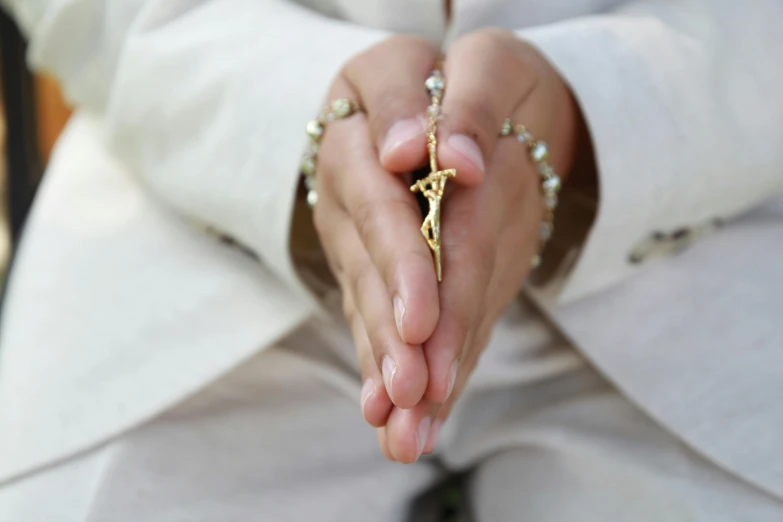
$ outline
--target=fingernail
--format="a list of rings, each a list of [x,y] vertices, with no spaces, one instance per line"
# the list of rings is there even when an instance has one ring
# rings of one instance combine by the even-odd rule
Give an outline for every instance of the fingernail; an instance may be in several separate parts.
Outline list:
[[[384,382],[389,396],[394,403],[393,388],[393,380],[397,370],[397,366],[390,356],[386,356],[382,362],[382,373]]]
[[[417,432],[417,458],[422,454],[423,450],[428,439],[431,425],[431,417],[424,417],[420,422]]]
[[[450,146],[471,162],[483,173],[485,168],[482,151],[474,140],[465,135],[460,134],[450,135],[447,142]]]
[[[448,391],[447,398],[451,396],[456,380],[457,375],[459,366],[459,362],[455,361],[452,365],[449,372],[449,376]]]
[[[364,383],[361,392],[361,396],[360,403],[362,412],[364,413],[364,407],[367,400],[375,391],[375,387],[372,379],[368,379]]]
[[[426,129],[423,122],[420,118],[411,118],[396,122],[388,131],[381,148],[381,158],[385,157],[401,145],[409,141],[422,135]]]
[[[402,300],[399,295],[395,295],[393,299],[393,305],[396,324],[400,337],[403,342],[406,342],[403,333],[403,320],[405,312],[404,304]]]
[[[425,446],[430,451],[434,450],[437,445],[438,440],[443,421],[440,418],[433,423],[429,433],[429,437]]]

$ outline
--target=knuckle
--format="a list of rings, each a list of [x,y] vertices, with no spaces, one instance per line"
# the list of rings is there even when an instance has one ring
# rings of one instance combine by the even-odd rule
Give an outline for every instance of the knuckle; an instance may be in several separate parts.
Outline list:
[[[481,351],[479,350],[474,350],[465,359],[463,363],[463,371],[468,375],[472,374],[476,367],[478,362]]]
[[[375,356],[374,356],[371,344],[366,334],[358,331],[362,326],[357,325],[353,327],[353,338],[355,350],[357,357],[360,371],[364,378],[368,378],[374,373],[373,368],[375,365]]]
[[[326,264],[341,290],[346,291],[344,276],[344,269],[340,258],[334,254],[331,248],[329,248],[328,243],[322,241],[323,247],[323,252],[326,262]]]
[[[353,213],[355,225],[360,236],[366,244],[369,244],[376,236],[382,232],[383,224],[387,224],[390,226],[399,221],[399,216],[410,208],[410,203],[395,198],[393,199],[383,199],[379,201],[367,200],[363,200],[357,204]]]
[[[360,343],[355,341],[358,360],[360,370],[364,379],[368,378],[373,374],[372,369],[375,364],[375,360],[369,346],[364,343]]]
[[[459,100],[459,109],[457,113],[448,115],[448,125],[453,133],[464,134],[474,139],[484,151],[495,140],[502,118],[496,114],[493,107],[478,96]]]
[[[332,185],[340,169],[337,166],[335,159],[335,148],[331,146],[332,142],[328,138],[323,141],[317,157],[318,164],[314,175],[318,185]]]
[[[379,210],[378,206],[375,202],[368,200],[362,200],[356,204],[352,212],[354,223],[357,231],[362,239],[369,237],[373,234],[378,220],[377,214]]]
[[[443,243],[444,259],[447,255],[451,265],[458,266],[466,281],[473,281],[475,287],[483,289],[489,281],[495,265],[497,250],[496,244],[489,236],[482,236],[461,238]],[[480,298],[477,294],[475,298]]]
[[[377,106],[376,118],[383,118],[390,119],[391,115],[400,113],[401,111],[410,110],[409,103],[410,94],[398,92],[392,89],[383,89],[377,93],[375,102]]]
[[[317,204],[313,209],[313,225],[315,225],[315,230],[321,237],[325,231],[326,225],[324,222],[324,212]]]
[[[342,308],[343,314],[346,319],[349,325],[353,325],[356,319],[356,309],[353,302],[349,297],[348,291],[344,291],[342,301]]]
[[[372,47],[352,57],[351,59],[344,63],[338,74],[338,76],[350,84],[354,82],[362,69],[362,63],[366,56],[369,55],[375,51],[375,47]]]
[[[388,276],[390,280],[394,280],[398,277],[408,274],[414,271],[423,271],[428,273],[432,269],[433,263],[432,255],[429,250],[422,247],[418,248],[407,250],[398,257],[390,268]]]
[[[462,344],[458,344],[453,347],[454,357],[460,362],[460,366],[464,366],[464,353],[469,327],[473,321],[472,315],[470,312],[470,307],[463,303],[461,306],[456,306],[451,309],[450,313],[454,319],[454,326],[453,324],[455,338],[460,340]]]
[[[330,133],[326,133],[318,151],[317,158],[317,166],[315,174],[316,183],[320,191],[327,187],[333,187],[335,180],[341,170],[339,167],[339,148],[337,145],[341,142],[333,134],[340,129],[335,129]]]
[[[485,269],[481,271],[486,275],[492,271],[491,270],[495,263],[497,248],[496,242],[485,236],[477,238],[473,249],[473,254],[475,257],[475,265]]]
[[[464,123],[473,127],[477,133],[480,133],[479,137],[488,138],[488,129],[492,129],[491,135],[494,139],[496,131],[496,121],[498,118],[490,104],[486,103],[486,100],[476,98],[463,101]],[[487,135],[482,134],[487,133]]]
[[[370,116],[370,126],[372,134],[380,140],[384,138],[391,127],[398,121],[407,120],[419,117],[426,106],[427,101],[424,93],[384,89],[371,101],[375,109]],[[422,121],[421,129],[422,135],[426,129]]]
[[[369,153],[369,148],[372,144],[366,136],[367,124],[367,119],[364,113],[358,113],[350,118],[332,122],[324,135],[317,152],[317,167],[315,175],[316,185],[319,191],[328,193],[342,205],[342,201],[353,194],[351,188],[355,186],[358,167],[370,161],[372,157]]]
[[[373,265],[369,262],[364,262],[348,275],[350,291],[359,300],[358,305],[362,308],[362,303],[371,295],[372,281],[373,277],[375,277],[375,270]]]
[[[433,283],[435,279],[435,273],[433,269],[433,260],[432,255],[422,240],[421,248],[394,249],[389,252],[387,262],[383,264],[381,268],[384,281],[391,295],[400,290],[401,281],[409,282],[417,281],[416,289],[419,296],[429,297],[430,291],[426,284],[421,283],[431,276]]]
[[[378,368],[382,368],[384,357],[394,351],[390,340],[392,335],[381,328],[377,327],[371,331],[368,331],[368,336],[370,343],[374,361]]]
[[[329,227],[325,216],[325,212],[322,205],[316,205],[313,209],[313,223],[316,231],[322,241],[328,237],[327,231]]]
[[[398,198],[372,202],[361,202],[354,213],[354,225],[376,266],[379,274],[391,289],[404,274],[421,273],[431,270],[432,264],[431,255],[418,229],[413,232],[406,228],[395,226],[401,221],[401,217],[418,211],[414,202]]]
[[[345,284],[343,275],[344,269],[340,260],[339,257],[332,255],[326,250],[325,253],[327,264],[341,289],[348,290],[344,288]]]
[[[365,343],[364,348],[367,358],[367,366],[373,364],[381,370],[384,357],[388,354],[393,352],[393,347],[391,343],[391,334],[385,330],[383,326],[376,325],[369,323],[365,323],[364,338]]]
[[[455,352],[458,360],[463,364],[464,356],[464,348],[467,339],[469,327],[471,323],[471,316],[468,306],[463,306],[456,310],[455,311],[455,315],[458,320],[456,329],[459,339],[463,340],[462,346],[455,346]]]

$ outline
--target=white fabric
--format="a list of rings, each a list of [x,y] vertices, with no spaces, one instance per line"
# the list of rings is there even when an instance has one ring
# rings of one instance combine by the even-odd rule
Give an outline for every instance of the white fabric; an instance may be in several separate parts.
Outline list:
[[[81,115],[70,125],[57,150],[27,230],[8,289],[0,338],[0,483],[10,481],[137,427],[299,326],[316,307],[291,268],[287,245],[303,123],[317,111],[330,78],[348,57],[395,31],[405,30],[442,38],[446,29],[440,0],[422,0],[413,17],[394,0],[310,0],[311,9],[283,0],[246,0],[161,2],[117,0],[7,1],[31,37],[31,61],[61,77],[70,98],[96,116]],[[783,326],[773,313],[781,309],[782,279],[773,262],[780,257],[781,215],[774,209],[704,242],[703,248],[650,268],[629,282],[628,250],[655,230],[689,225],[708,217],[729,217],[756,204],[781,186],[783,163],[779,129],[783,101],[776,95],[783,73],[776,64],[783,40],[781,3],[772,1],[611,2],[596,0],[565,3],[455,0],[449,37],[488,23],[509,27],[539,46],[572,85],[594,136],[601,186],[600,212],[583,252],[558,295],[545,288],[537,296],[552,318],[630,397],[714,461],[768,491],[783,497],[783,447],[773,442],[783,423],[773,398],[780,396]],[[256,264],[192,227],[191,220],[223,230],[256,251],[263,263]],[[568,307],[553,304],[594,293],[623,278],[625,284]],[[746,298],[753,298],[749,313],[737,315]],[[189,218],[177,220],[165,206]]]
[[[171,4],[140,0],[36,1],[3,0],[17,6],[20,19],[32,37],[31,61],[58,74],[72,100],[103,115],[110,149],[162,198],[191,218],[223,230],[249,246],[294,290],[305,295],[287,257],[290,212],[299,154],[303,147],[301,124],[317,112],[333,74],[347,58],[395,31],[417,32],[440,39],[446,29],[441,0],[407,1],[409,11],[396,0],[310,0],[313,11],[286,0],[187,1]],[[777,89],[783,74],[774,60],[783,53],[783,5],[774,0],[757,0],[739,5],[728,0],[697,0],[663,3],[652,0],[613,2],[602,0],[574,2],[569,8],[546,8],[533,2],[463,0],[454,2],[450,38],[492,23],[519,30],[520,36],[539,46],[572,85],[592,131],[601,179],[601,210],[592,236],[559,299],[566,302],[601,289],[636,271],[626,260],[632,246],[653,232],[697,224],[707,219],[732,217],[783,187],[783,145],[778,128],[783,109]],[[351,23],[344,23],[320,15],[318,11],[338,15]],[[612,7],[612,15],[589,16]]]
[[[280,338],[306,318],[297,302],[274,277],[262,270],[252,260],[192,228],[154,203],[133,183],[131,178],[100,149],[91,123],[76,118],[58,145],[28,225],[28,233],[14,266],[15,279],[24,285],[6,302],[0,354],[0,466],[5,472],[38,466],[119,432],[156,414],[162,405],[191,393],[271,341]],[[61,282],[82,278],[89,273],[89,283],[67,291],[57,288]],[[18,324],[36,325],[30,329],[14,327]]]
[[[783,4],[778,2],[734,4],[722,0],[705,2],[630,2],[611,15],[595,16],[523,31],[519,34],[538,46],[572,86],[591,132],[600,179],[600,203],[597,218],[580,258],[558,298],[560,302],[569,302],[623,280],[640,269],[627,261],[633,248],[656,231],[667,232],[717,219],[729,219],[783,190],[783,139],[780,132],[783,104],[778,93],[783,72],[764,56],[783,55]]]
[[[644,416],[601,379],[529,307],[513,305],[502,318],[503,334],[494,338],[459,406],[446,426],[434,460],[428,458],[409,466],[389,463],[378,453],[375,434],[357,412],[360,378],[347,327],[343,321],[310,321],[296,332],[173,409],[101,447],[0,490],[0,520],[39,522],[185,522],[246,521],[399,522],[411,520],[405,515],[415,509],[420,521],[431,521],[410,501],[444,478],[444,471],[475,470],[464,493],[476,522],[499,522],[526,519],[542,522],[581,521],[686,522],[778,522],[783,516],[783,505],[700,459]],[[331,301],[339,314],[339,298]]]
[[[738,471],[747,479],[780,495],[783,482],[783,464],[780,442],[783,431],[783,408],[779,405],[783,392],[783,327],[781,319],[783,284],[779,251],[771,247],[783,241],[783,199],[778,199],[744,216],[722,232],[702,241],[682,256],[657,265],[646,274],[608,292],[550,312],[568,337],[589,348],[588,356],[633,400],[691,445],[727,469]],[[647,320],[655,322],[655,327],[644,327]]]

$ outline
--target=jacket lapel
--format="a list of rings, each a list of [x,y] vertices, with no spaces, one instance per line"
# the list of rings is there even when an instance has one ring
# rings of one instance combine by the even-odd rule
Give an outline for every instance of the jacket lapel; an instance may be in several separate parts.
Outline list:
[[[95,122],[79,115],[69,126],[56,151],[27,226],[7,294],[0,343],[0,483],[98,444],[152,417],[295,328],[310,315],[310,305],[297,298],[255,261],[164,211],[101,149]]]
[[[709,237],[681,255],[656,264],[619,287],[559,309],[545,305],[553,319],[594,364],[633,401],[698,452],[719,465],[772,494],[783,499],[783,446],[780,442],[783,423],[783,314],[783,280],[780,261],[783,255],[783,204],[773,202]]]

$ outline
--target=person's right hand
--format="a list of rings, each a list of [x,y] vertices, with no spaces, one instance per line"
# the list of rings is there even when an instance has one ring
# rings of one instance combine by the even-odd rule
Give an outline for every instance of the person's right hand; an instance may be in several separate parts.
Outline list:
[[[330,91],[328,101],[340,98],[356,99],[366,111],[329,124],[321,144],[316,180],[319,197],[314,210],[315,225],[331,268],[343,291],[344,311],[351,327],[363,376],[362,411],[367,421],[374,426],[384,425],[393,404],[401,408],[411,408],[420,402],[427,387],[428,373],[422,345],[434,331],[439,315],[438,289],[432,255],[420,231],[422,217],[406,176],[399,174],[412,172],[427,162],[425,113],[430,100],[424,84],[440,57],[439,50],[425,39],[398,35],[353,58],[337,76]],[[456,180],[464,184],[477,183],[481,180],[474,176]],[[400,432],[416,438],[417,426]]]

